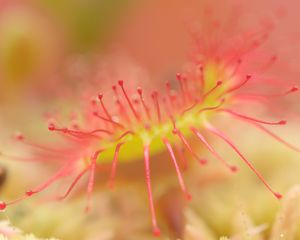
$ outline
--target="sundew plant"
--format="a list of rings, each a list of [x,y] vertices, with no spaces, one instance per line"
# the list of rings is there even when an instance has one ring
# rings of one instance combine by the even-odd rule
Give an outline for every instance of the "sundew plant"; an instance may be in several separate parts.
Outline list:
[[[211,154],[211,160],[215,159],[231,173],[239,171],[238,167],[214,148],[213,141],[217,138],[230,147],[245,165],[252,171],[271,194],[279,199],[283,196],[273,188],[239,148],[236,139],[232,139],[214,123],[214,119],[227,115],[233,119],[227,128],[235,128],[235,122],[242,121],[268,135],[292,150],[300,151],[297,147],[289,143],[273,132],[271,127],[288,124],[286,119],[276,119],[271,115],[257,116],[250,103],[256,102],[277,114],[277,102],[291,94],[297,94],[298,89],[296,85],[283,82],[264,76],[276,61],[276,57],[272,55],[266,58],[267,54],[261,52],[261,47],[270,36],[274,25],[270,22],[265,22],[252,29],[241,32],[227,40],[221,37],[225,30],[220,21],[211,21],[209,33],[198,30],[191,30],[191,37],[194,43],[186,64],[168,81],[155,86],[154,90],[140,87],[137,81],[135,88],[127,83],[126,76],[121,79],[111,79],[116,82],[111,91],[103,92],[99,83],[98,95],[90,95],[92,100],[79,109],[79,121],[72,119],[68,125],[61,124],[60,119],[50,116],[48,126],[49,134],[57,134],[62,139],[56,144],[47,144],[28,139],[19,132],[15,139],[29,148],[30,156],[18,156],[8,153],[3,153],[7,158],[50,163],[60,163],[60,168],[47,180],[43,179],[33,188],[28,190],[17,199],[8,201],[4,200],[0,202],[0,209],[3,210],[48,189],[51,185],[72,175],[73,180],[62,195],[54,196],[58,200],[63,200],[69,195],[84,175],[88,175],[86,186],[87,202],[86,211],[90,209],[90,203],[96,179],[98,166],[109,166],[108,186],[113,189],[118,173],[118,165],[124,165],[137,161],[143,161],[144,169],[134,169],[134,171],[144,171],[145,190],[147,192],[153,233],[156,237],[161,234],[156,215],[155,198],[153,191],[151,165],[160,153],[167,153],[167,157],[162,161],[170,161],[174,167],[167,170],[176,172],[180,188],[188,201],[192,198],[193,193],[189,192],[182,173],[189,161],[199,162],[199,169],[205,166],[210,160],[202,158],[201,153],[195,148],[196,144],[207,149]]]

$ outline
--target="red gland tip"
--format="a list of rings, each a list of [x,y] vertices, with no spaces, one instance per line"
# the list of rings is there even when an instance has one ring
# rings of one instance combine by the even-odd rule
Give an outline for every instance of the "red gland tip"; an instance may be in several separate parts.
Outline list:
[[[168,89],[172,86],[171,85],[169,81],[168,80],[165,84]]]
[[[137,91],[140,96],[142,93],[143,92],[141,87],[139,87],[138,86]]]
[[[88,206],[86,206],[84,212],[85,210],[85,212],[87,215],[90,211],[90,207]]]
[[[55,126],[54,123],[49,123],[48,126],[48,130],[53,131],[55,130]]]
[[[93,97],[90,101],[93,106],[97,105],[97,102]]]
[[[221,81],[217,81],[217,86],[219,86],[224,82]]]
[[[181,80],[182,75],[180,74],[182,73],[176,73],[176,78],[177,80]]]
[[[116,85],[112,85],[112,90],[116,91],[114,90],[116,90]]]
[[[101,101],[103,98],[103,94],[101,93],[102,94],[98,94],[98,99]]]
[[[6,209],[7,205],[5,202],[1,201],[0,202],[0,210],[2,211]]]
[[[295,92],[299,90],[299,87],[297,86],[293,86],[290,91],[291,92]]]
[[[232,166],[231,165],[230,170],[234,173],[238,172],[238,170],[239,170],[237,166]]]
[[[277,199],[281,199],[283,196],[279,193],[274,193],[274,194]]]
[[[27,192],[26,190],[25,195],[29,197],[33,195],[35,192],[31,190],[28,191]]]
[[[192,195],[188,193],[187,192],[186,197],[187,201],[191,201],[192,199]]]
[[[282,120],[278,122],[279,125],[283,125],[287,124],[287,121],[286,120]]]
[[[200,159],[198,160],[201,165],[206,165],[208,161],[205,159]]]
[[[24,139],[24,138],[23,134],[18,132],[18,133],[15,134],[15,139],[19,141],[23,141]]]
[[[271,61],[276,61],[278,57],[276,56],[278,55],[274,55],[271,57]]]
[[[246,77],[247,80],[249,80],[252,76],[253,75],[247,74]]]
[[[155,237],[159,237],[161,234],[161,232],[159,228],[157,227],[153,229],[153,234]]]
[[[157,91],[153,91],[151,95],[152,98],[154,98],[158,96],[158,92]]]
[[[123,80],[119,80],[118,83],[119,86],[123,86],[124,85],[124,81]]]

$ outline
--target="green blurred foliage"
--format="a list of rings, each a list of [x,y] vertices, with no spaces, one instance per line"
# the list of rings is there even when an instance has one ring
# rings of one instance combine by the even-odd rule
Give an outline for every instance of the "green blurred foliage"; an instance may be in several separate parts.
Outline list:
[[[71,40],[71,49],[81,52],[92,51],[94,47],[102,46],[109,38],[110,34],[116,26],[120,18],[125,11],[132,0],[120,0],[116,1],[106,0],[92,0],[88,1],[76,0],[33,0],[39,5],[49,10],[50,14],[56,17],[58,20],[68,32]]]
[[[91,0],[87,1],[77,0],[30,0],[18,3],[10,2],[7,7],[1,9],[0,22],[0,82],[1,86],[0,93],[0,102],[5,102],[22,98],[22,95],[29,94],[34,97],[39,91],[58,84],[62,84],[66,81],[63,75],[67,65],[72,58],[78,56],[85,56],[85,60],[89,61],[90,57],[102,51],[110,42],[114,33],[118,31],[118,27],[121,27],[122,19],[127,14],[130,9],[130,3],[134,0],[121,0],[117,1],[103,0],[97,1]],[[54,84],[53,78],[59,79]]]

